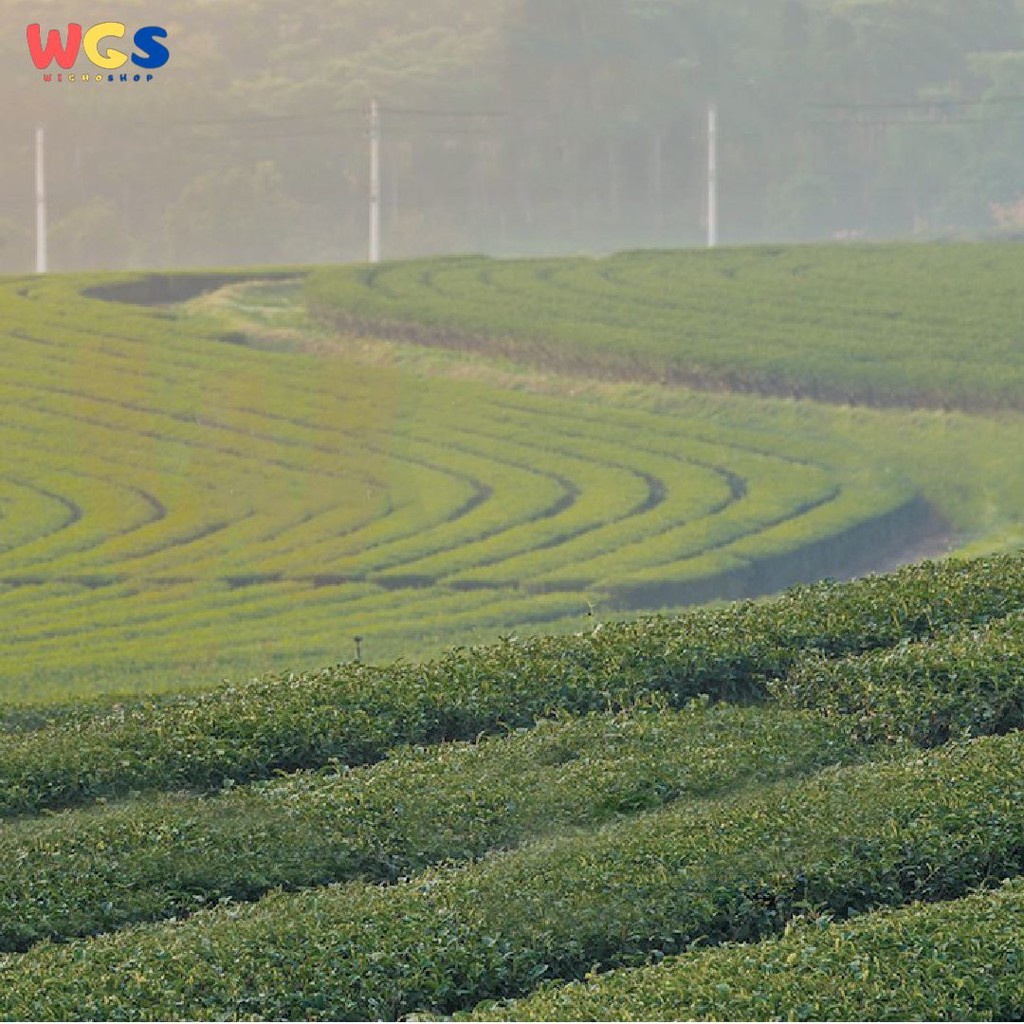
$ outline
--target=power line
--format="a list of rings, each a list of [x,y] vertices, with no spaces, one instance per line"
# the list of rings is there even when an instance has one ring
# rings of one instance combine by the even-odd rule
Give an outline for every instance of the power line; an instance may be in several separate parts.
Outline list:
[[[239,124],[263,124],[353,116],[366,117],[366,111],[358,108],[341,108],[336,110],[329,111],[268,115],[235,115],[222,117],[204,118],[174,119],[163,123],[170,125],[209,125],[213,126]]]
[[[1024,94],[1011,96],[999,97],[988,97],[972,100],[956,100],[952,99],[901,101],[876,101],[859,103],[839,102],[808,101],[802,105],[809,108],[845,110],[898,109],[910,109],[977,106],[995,103],[1024,103]]]
[[[338,129],[299,129],[288,131],[233,132],[229,124],[219,134],[224,137],[230,136],[235,141],[249,141],[280,140],[298,138],[338,138]],[[421,126],[405,127],[389,124],[389,133],[405,138],[422,136],[442,138],[464,137],[491,138],[497,137],[494,132],[486,129],[448,128],[429,128]],[[366,125],[345,125],[344,129],[348,135],[367,136],[368,130]]]
[[[381,112],[393,115],[405,115],[447,117],[489,118],[490,119],[509,117],[509,111],[476,111],[453,109],[448,110],[419,108],[395,108],[381,107]]]
[[[326,110],[264,115],[237,115],[169,120],[163,123],[171,125],[206,125],[261,124],[315,120],[326,120],[352,117],[367,120],[369,111],[365,108],[350,107]],[[403,116],[457,118],[478,118],[493,119],[507,117],[509,112],[483,110],[477,111],[458,109],[388,107],[380,106],[380,114]]]
[[[1023,119],[1024,115],[1015,113],[995,114],[989,112],[993,105],[1024,105],[1024,94],[968,100],[945,99],[937,100],[850,102],[808,102],[802,105],[805,111],[820,111],[833,116],[818,116],[805,119],[804,124],[835,124],[873,126],[932,125],[951,125],[1013,122]],[[976,111],[976,116],[962,116],[966,111]]]
[[[881,117],[819,118],[805,120],[803,124],[820,125],[873,126],[965,126],[973,125],[1014,123],[1024,120],[1024,114],[995,117],[982,116],[976,117],[955,117],[935,118],[913,117],[895,117],[891,118]]]

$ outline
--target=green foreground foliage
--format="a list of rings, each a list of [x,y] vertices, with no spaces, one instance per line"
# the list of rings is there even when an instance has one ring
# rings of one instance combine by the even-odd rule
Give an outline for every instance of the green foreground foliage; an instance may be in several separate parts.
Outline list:
[[[542,980],[580,978],[591,969],[635,965],[687,950],[695,943],[753,941],[780,932],[796,914],[814,908],[838,917],[912,901],[963,897],[975,886],[1024,873],[1024,797],[1020,769],[1024,738],[1019,734],[951,746],[897,762],[827,770],[805,781],[777,783],[723,800],[665,808],[599,829],[541,842],[463,867],[432,869],[388,888],[356,883],[295,894],[274,894],[252,906],[201,912],[185,922],[140,927],[64,946],[43,944],[27,953],[0,958],[0,1014],[10,1017],[62,1019],[123,1017],[159,1018],[392,1019],[416,1011],[448,1013],[485,999],[527,994]]]
[[[545,722],[502,738],[395,751],[377,766],[340,772],[299,773],[260,785],[232,788],[205,799],[171,794],[8,824],[0,833],[0,951],[21,950],[35,942],[111,931],[132,922],[183,916],[223,901],[252,901],[274,888],[307,888],[352,878],[392,883],[436,863],[467,860],[541,836],[599,824],[677,801],[692,801],[750,785],[802,775],[825,766],[882,756],[848,736],[848,730],[812,714],[698,705],[676,713],[658,708]]]
[[[832,660],[817,655],[804,659],[789,675],[771,685],[772,694],[783,706],[808,708],[852,722],[858,735],[873,742],[900,737],[931,747],[955,738],[1006,732],[1024,727],[1024,674],[1021,659],[1024,648],[1024,617],[1017,612],[1004,619],[952,630],[948,635],[924,641],[906,641],[888,649]]]
[[[0,748],[0,815],[23,814],[146,789],[219,788],[285,771],[319,767],[335,760],[351,766],[379,760],[397,745],[471,739],[481,733],[525,726],[558,711],[577,713],[626,707],[653,694],[663,694],[678,707],[701,695],[740,701],[763,700],[770,681],[783,677],[807,655],[851,655],[941,633],[964,623],[981,624],[1024,609],[1024,558],[1005,557],[967,562],[928,563],[847,584],[825,583],[795,590],[779,600],[603,626],[581,635],[505,641],[495,646],[460,649],[420,665],[395,664],[384,668],[351,664],[305,674],[265,678],[249,685],[61,712],[51,724],[9,734]],[[976,699],[967,688],[960,691],[965,703]]]
[[[562,986],[545,986],[535,995],[503,1005],[490,1002],[460,1019],[497,1020],[1016,1020],[1024,1006],[1024,973],[1021,969],[1021,950],[1024,946],[1024,882],[1016,880],[995,891],[935,905],[920,904],[896,911],[880,911],[844,922],[825,916],[793,924],[782,938],[685,955],[653,967],[619,970]]]
[[[459,650],[422,665],[355,666],[179,697],[11,712],[5,722],[0,768],[7,821],[0,830],[1,892],[0,1016],[31,1019],[188,1018],[367,1019],[466,1012],[479,1002],[527,996],[541,984],[668,960],[702,947],[740,942],[754,964],[798,916],[832,921],[838,930],[855,914],[870,928],[877,908],[962,899],[977,887],[1024,875],[1023,734],[1009,709],[1022,707],[1024,557],[1005,558],[925,563],[885,576],[801,588],[775,600],[596,628],[588,633]],[[863,925],[855,925],[817,989],[745,989],[741,970],[714,986],[714,1016],[727,1017],[794,991],[787,1013],[872,999],[869,970],[844,988],[843,957]],[[996,914],[949,940],[970,943],[981,972],[999,971],[1015,926]],[[907,975],[918,1006],[954,982]],[[1016,990],[995,984],[978,996],[977,1007],[1006,1006]],[[40,817],[39,811],[121,794],[132,799]],[[927,1015],[948,1016],[972,998],[966,985]],[[802,955],[796,930],[779,941],[794,965]],[[665,999],[687,1006],[666,972]],[[607,984],[630,986],[630,975],[612,975]],[[712,706],[709,698],[760,706]],[[274,772],[321,768],[271,780]],[[423,749],[437,740],[473,740]],[[215,789],[203,798],[182,788]]]

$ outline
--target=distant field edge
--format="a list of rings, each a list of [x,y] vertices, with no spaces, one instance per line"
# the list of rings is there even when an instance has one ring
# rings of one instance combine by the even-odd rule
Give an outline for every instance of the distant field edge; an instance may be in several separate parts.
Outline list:
[[[697,605],[716,600],[742,600],[778,593],[794,585],[812,583],[825,578],[849,579],[872,572],[881,572],[920,558],[944,555],[948,552],[951,529],[939,511],[918,494],[879,516],[855,523],[834,534],[812,541],[798,548],[769,555],[719,573],[688,580],[650,580],[608,588],[609,609],[618,613],[660,607]]]
[[[987,413],[1020,408],[1024,370],[1015,338],[1024,303],[1016,283],[1024,257],[1024,246],[1002,243],[932,246],[917,243],[861,246],[757,246],[703,250],[635,250],[599,257],[494,259],[482,256],[440,257],[382,264],[318,267],[304,279],[309,312],[324,325],[344,333],[487,354],[528,363],[545,371],[730,393],[812,400],[833,405]]]
[[[261,280],[284,280],[302,277],[308,271],[297,268],[260,268],[232,270],[195,270],[160,272],[141,272],[135,275],[120,274],[112,281],[84,287],[80,293],[83,297],[130,305],[155,306],[184,302],[228,285]]]

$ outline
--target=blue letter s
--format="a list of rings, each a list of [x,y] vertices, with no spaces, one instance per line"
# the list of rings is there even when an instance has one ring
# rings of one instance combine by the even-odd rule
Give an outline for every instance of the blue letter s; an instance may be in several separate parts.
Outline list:
[[[134,36],[134,44],[145,56],[141,57],[137,54],[132,55],[132,62],[141,68],[154,69],[162,67],[169,60],[169,50],[161,43],[156,41],[156,37],[167,38],[166,30],[157,26],[148,26],[139,29]]]

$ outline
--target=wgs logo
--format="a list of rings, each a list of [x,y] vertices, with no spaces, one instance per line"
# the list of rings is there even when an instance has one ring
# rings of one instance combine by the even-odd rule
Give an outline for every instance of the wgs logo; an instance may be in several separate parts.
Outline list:
[[[26,33],[29,52],[37,69],[44,71],[55,61],[59,67],[67,71],[75,66],[81,50],[95,67],[111,72],[124,67],[129,61],[138,68],[149,71],[163,67],[169,59],[169,49],[159,40],[167,37],[167,31],[159,26],[145,26],[135,31],[132,40],[135,50],[130,56],[121,50],[103,44],[110,39],[123,39],[126,34],[126,26],[119,22],[101,22],[84,31],[81,24],[72,23],[67,26],[66,43],[58,29],[49,29],[43,45],[41,25],[37,23],[28,25]],[[124,72],[119,74],[56,74],[56,81],[151,81],[154,75]],[[53,81],[53,74],[44,74],[43,81]]]

